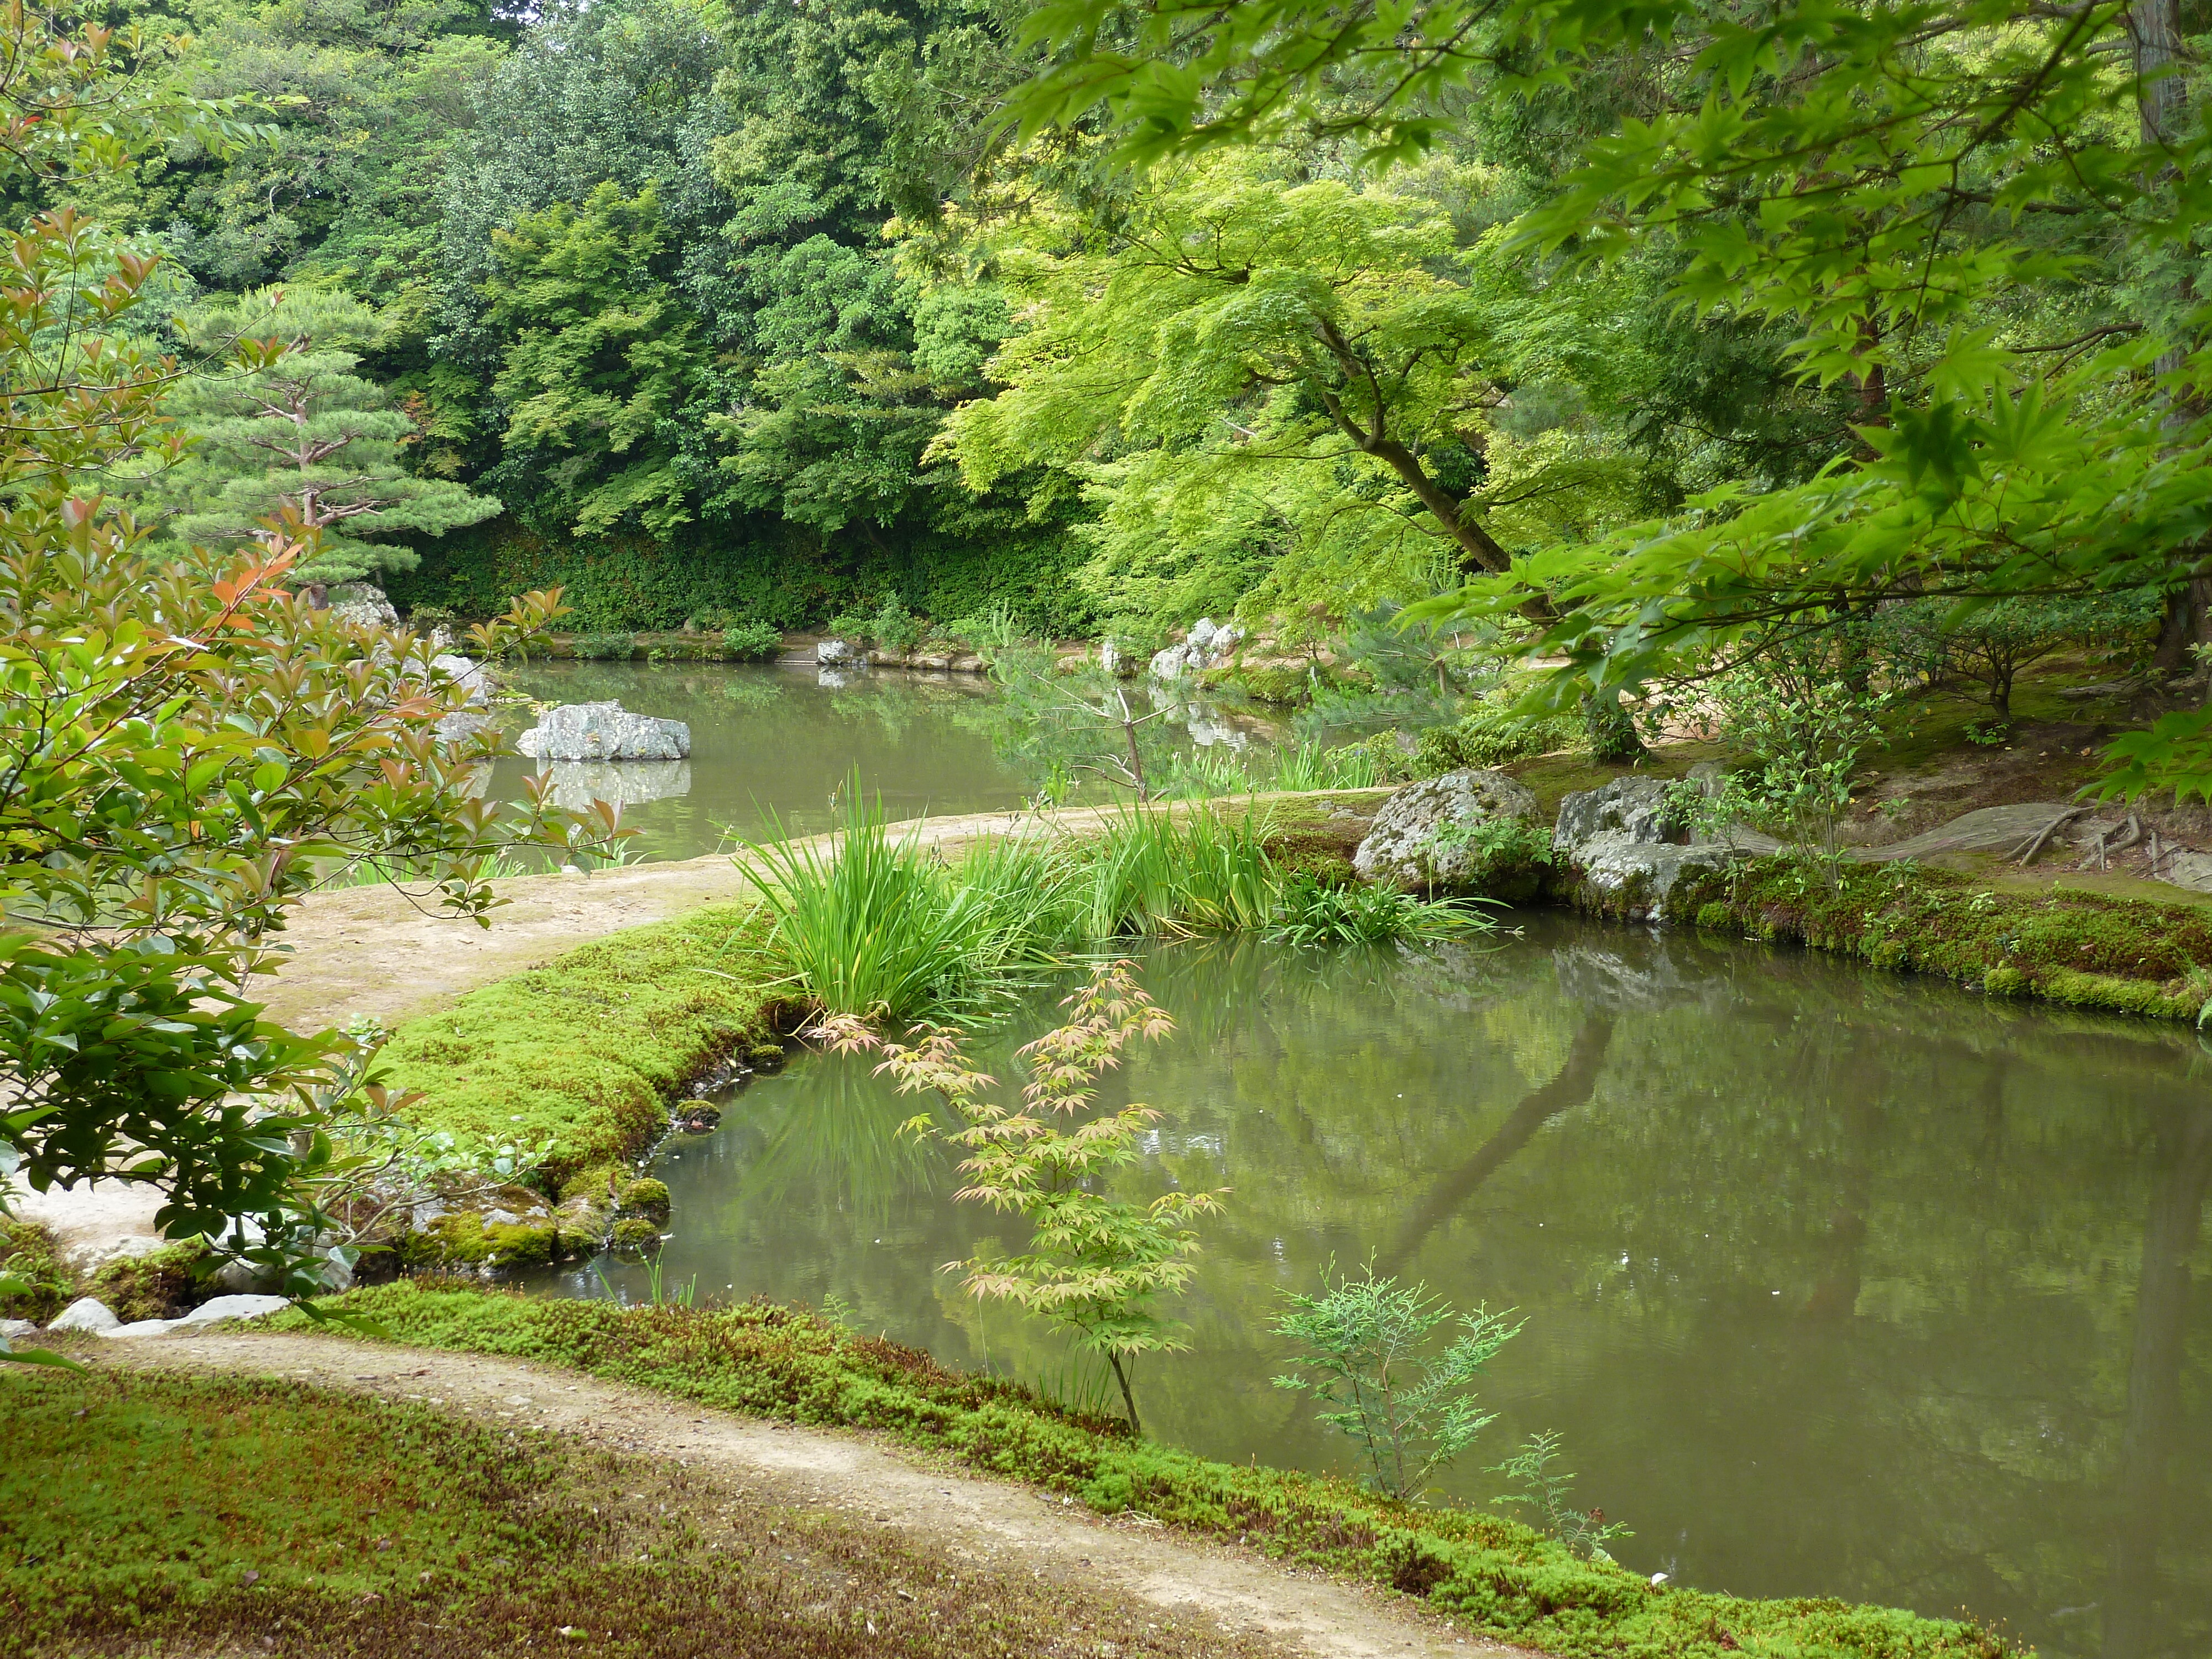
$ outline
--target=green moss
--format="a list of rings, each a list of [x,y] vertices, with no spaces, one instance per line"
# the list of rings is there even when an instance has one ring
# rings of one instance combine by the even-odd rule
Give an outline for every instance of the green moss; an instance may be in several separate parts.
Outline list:
[[[1130,1595],[958,1556],[909,1531],[783,1507],[676,1460],[621,1455],[518,1423],[477,1425],[428,1407],[279,1382],[50,1372],[0,1377],[0,1407],[10,1435],[0,1468],[0,1511],[8,1515],[8,1572],[0,1575],[0,1620],[10,1655],[288,1654],[321,1659],[520,1659],[565,1651],[611,1659],[984,1659],[1078,1650],[1163,1659],[1258,1659],[1274,1647],[1219,1633],[1211,1617],[1172,1614]]]
[[[617,1221],[613,1227],[611,1237],[611,1246],[617,1253],[632,1255],[648,1254],[658,1246],[661,1237],[659,1224],[653,1220],[641,1217],[630,1217]]]
[[[513,1223],[487,1223],[481,1213],[464,1211],[441,1218],[427,1228],[407,1236],[400,1247],[403,1263],[416,1269],[453,1265],[494,1266],[505,1268],[543,1265],[555,1259],[559,1229],[551,1219],[526,1218]]]
[[[0,1297],[0,1318],[22,1318],[45,1324],[74,1297],[73,1279],[60,1258],[58,1243],[51,1231],[41,1224],[13,1218],[0,1221],[0,1266],[10,1275],[24,1280],[29,1287],[26,1293]]]
[[[775,994],[746,980],[736,946],[752,915],[750,906],[719,904],[674,921],[620,933],[572,951],[546,964],[469,993],[447,1011],[403,1024],[383,1052],[393,1085],[423,1096],[410,1113],[417,1123],[480,1142],[555,1140],[546,1178],[556,1185],[582,1169],[619,1161],[649,1142],[666,1125],[666,1100],[720,1054],[764,1042]]]
[[[94,1276],[87,1291],[109,1307],[125,1322],[177,1317],[221,1292],[216,1285],[199,1273],[210,1261],[211,1252],[200,1242],[191,1241],[172,1245],[143,1256],[117,1259],[104,1264]]]
[[[401,1341],[562,1364],[720,1407],[797,1421],[869,1428],[952,1456],[974,1468],[1073,1496],[1104,1512],[1134,1510],[1196,1534],[1244,1539],[1271,1556],[1419,1594],[1472,1630],[1556,1655],[1636,1659],[1717,1659],[1732,1651],[1881,1659],[1996,1659],[2019,1650],[1974,1626],[1828,1601],[1757,1601],[1652,1583],[1613,1565],[1582,1561],[1553,1540],[1493,1513],[1398,1505],[1334,1479],[1213,1462],[1148,1441],[1132,1441],[1120,1425],[1059,1408],[1006,1380],[949,1371],[927,1355],[879,1339],[856,1338],[803,1312],[757,1304],[719,1311],[546,1300],[406,1282],[345,1297]],[[301,1315],[276,1322],[305,1328]]]
[[[1877,966],[1938,974],[2000,997],[2032,997],[2075,1006],[2167,1018],[2194,1018],[2205,1003],[2198,964],[2212,964],[2212,914],[2196,905],[2143,901],[2062,886],[2037,889],[1990,886],[1966,874],[1904,865],[1846,865],[1834,889],[1800,860],[1778,857],[1742,863],[1732,872],[1692,874],[1678,884],[1669,900],[1669,916],[1711,929],[1734,926],[1754,939],[1796,940],[1814,948],[1859,956]]]

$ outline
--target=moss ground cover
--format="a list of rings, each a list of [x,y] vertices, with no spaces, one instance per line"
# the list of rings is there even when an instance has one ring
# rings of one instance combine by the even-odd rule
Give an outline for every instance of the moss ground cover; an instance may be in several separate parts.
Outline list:
[[[2056,885],[2040,892],[1991,885],[1965,873],[1905,866],[1845,866],[1834,888],[1798,860],[1778,857],[1753,861],[1729,873],[1702,874],[1683,882],[1669,897],[1669,919],[1765,940],[1789,940],[1861,957],[1881,967],[1939,974],[1998,996],[2031,996],[2073,1006],[2172,1018],[2195,1018],[2212,992],[2212,913],[2196,904],[2153,902]]]
[[[550,1136],[556,1146],[547,1174],[554,1181],[628,1157],[665,1127],[667,1098],[716,1058],[768,1042],[781,1006],[778,991],[746,970],[741,945],[755,915],[750,905],[717,905],[670,921],[625,931],[570,951],[546,964],[466,994],[447,1011],[403,1024],[382,1053],[393,1085],[425,1097],[412,1115],[426,1126],[476,1139],[530,1144]]]
[[[1006,1381],[949,1371],[926,1355],[878,1339],[857,1338],[804,1312],[757,1304],[717,1310],[549,1300],[416,1281],[356,1292],[347,1300],[401,1342],[557,1363],[724,1407],[803,1422],[875,1429],[985,1471],[1076,1497],[1103,1513],[1133,1510],[1193,1532],[1241,1540],[1274,1557],[1393,1586],[1476,1630],[1559,1655],[1716,1659],[1722,1655],[1877,1656],[1881,1659],[1997,1659],[2017,1650],[1975,1626],[1826,1600],[1753,1601],[1650,1583],[1611,1565],[1586,1562],[1534,1531],[1489,1513],[1419,1509],[1381,1499],[1337,1480],[1272,1469],[1222,1465],[1127,1435],[1120,1425],[1062,1409]]]
[[[1138,1606],[954,1560],[926,1546],[750,1501],[681,1467],[620,1457],[532,1431],[479,1426],[419,1406],[319,1392],[280,1382],[46,1374],[0,1379],[11,1445],[0,1482],[0,1650],[28,1655],[261,1651],[359,1656],[529,1653],[839,1659],[843,1656],[1008,1656],[1117,1652],[1139,1659],[1195,1659],[1260,1650]]]

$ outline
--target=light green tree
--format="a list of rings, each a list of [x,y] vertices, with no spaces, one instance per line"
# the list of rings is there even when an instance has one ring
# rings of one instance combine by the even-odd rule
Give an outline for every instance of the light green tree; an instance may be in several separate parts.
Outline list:
[[[496,515],[501,503],[448,479],[416,476],[405,470],[401,452],[415,435],[414,423],[361,368],[361,351],[376,339],[379,319],[368,307],[343,292],[278,287],[204,303],[179,319],[179,329],[196,349],[210,353],[243,348],[240,367],[183,381],[167,409],[192,443],[183,463],[152,479],[152,501],[168,514],[165,532],[178,542],[215,546],[276,536],[268,521],[288,518],[318,541],[294,578],[307,583],[351,580],[380,570],[412,568],[418,556],[404,544],[386,539],[408,534],[435,536]]]
[[[1138,986],[1128,962],[1098,964],[1087,985],[1066,1000],[1066,1023],[1019,1051],[1030,1076],[1017,1109],[990,1097],[994,1079],[968,1063],[957,1032],[933,1027],[914,1046],[886,1042],[859,1018],[847,1015],[824,1022],[821,1033],[830,1046],[844,1052],[877,1050],[902,1092],[937,1092],[964,1127],[943,1133],[928,1115],[912,1119],[908,1130],[944,1138],[969,1154],[960,1166],[969,1182],[956,1197],[1020,1214],[1033,1228],[1029,1251],[963,1261],[968,1290],[977,1297],[1003,1299],[1048,1318],[1105,1360],[1120,1387],[1131,1429],[1141,1431],[1130,1370],[1139,1355],[1185,1347],[1180,1329],[1158,1311],[1158,1298],[1184,1288],[1199,1240],[1187,1223],[1221,1209],[1221,1192],[1176,1191],[1140,1206],[1115,1199],[1102,1189],[1110,1172],[1139,1160],[1142,1138],[1162,1115],[1142,1103],[1096,1115],[1097,1081],[1132,1042],[1158,1040],[1173,1029],[1172,1020]]]
[[[1583,425],[1522,430],[1506,411],[1530,279],[1500,263],[1496,238],[1464,249],[1449,215],[1425,199],[1331,177],[1301,182],[1275,160],[1233,155],[1164,167],[1144,183],[1109,235],[1073,216],[1032,215],[998,249],[998,278],[1022,301],[1022,322],[988,370],[1007,390],[960,408],[939,444],[979,489],[1038,461],[1078,476],[1100,508],[1092,575],[1109,605],[1158,611],[1261,588],[1263,598],[1361,605],[1427,592],[1439,574],[1505,572],[1511,544],[1541,544],[1582,526],[1597,495],[1621,482],[1625,465]],[[1589,323],[1590,309],[1570,298],[1562,313]]]

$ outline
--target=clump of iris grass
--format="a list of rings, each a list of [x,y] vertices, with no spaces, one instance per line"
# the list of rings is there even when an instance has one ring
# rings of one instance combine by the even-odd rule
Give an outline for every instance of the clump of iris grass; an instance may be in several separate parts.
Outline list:
[[[1079,840],[1039,822],[975,848],[956,865],[921,842],[920,824],[894,832],[878,802],[846,790],[839,829],[826,841],[750,842],[744,868],[761,899],[768,926],[760,947],[768,962],[826,1012],[896,1022],[977,1018],[1046,972],[1115,941],[1270,929],[1293,943],[1343,943],[1462,932],[1483,923],[1466,911],[1391,896],[1316,901],[1314,883],[1282,866],[1269,853],[1264,812],[1129,806],[1109,817],[1097,835]]]

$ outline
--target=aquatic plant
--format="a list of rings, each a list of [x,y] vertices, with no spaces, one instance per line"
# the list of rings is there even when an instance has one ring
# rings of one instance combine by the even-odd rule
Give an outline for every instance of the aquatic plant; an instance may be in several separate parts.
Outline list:
[[[1285,1290],[1290,1309],[1273,1328],[1304,1349],[1300,1362],[1314,1376],[1295,1371],[1273,1378],[1276,1387],[1310,1393],[1332,1409],[1317,1413],[1320,1420],[1342,1431],[1359,1447],[1364,1462],[1363,1482],[1401,1502],[1418,1501],[1432,1475],[1470,1448],[1493,1416],[1479,1411],[1471,1384],[1482,1368],[1522,1327],[1481,1308],[1457,1319],[1462,1334],[1439,1353],[1424,1354],[1432,1333],[1455,1318],[1453,1307],[1421,1283],[1402,1287],[1395,1278],[1377,1279],[1370,1262],[1359,1277],[1329,1282],[1334,1266],[1324,1271],[1324,1289],[1318,1297]]]
[[[994,1079],[969,1066],[954,1030],[933,1027],[913,1046],[887,1042],[857,1018],[832,1019],[822,1030],[827,1045],[842,1052],[878,1051],[902,1092],[934,1091],[965,1127],[947,1132],[925,1114],[908,1121],[912,1133],[941,1138],[969,1153],[959,1166],[969,1182],[955,1199],[1020,1213],[1033,1229],[1029,1251],[1009,1256],[979,1256],[953,1265],[966,1271],[966,1288],[978,1298],[998,1297],[1047,1317],[1106,1362],[1120,1389],[1132,1433],[1141,1431],[1130,1372],[1139,1355],[1188,1347],[1179,1328],[1156,1311],[1158,1298],[1182,1290],[1192,1272],[1198,1237],[1187,1223],[1220,1209],[1222,1192],[1170,1192],[1144,1206],[1116,1200],[1098,1190],[1106,1174],[1139,1159],[1141,1139],[1163,1115],[1143,1103],[1092,1116],[1097,1081],[1133,1041],[1157,1041],[1173,1030],[1172,1021],[1138,986],[1130,963],[1096,966],[1088,984],[1063,1002],[1070,1015],[1063,1024],[1018,1051],[1030,1077],[1017,1109],[991,1097]],[[1084,1120],[1063,1131],[1054,1119]]]
[[[1273,788],[1291,792],[1377,787],[1391,781],[1379,756],[1366,743],[1331,747],[1316,743],[1296,742],[1275,750]]]
[[[1036,956],[1035,933],[1011,907],[1012,891],[1003,878],[980,884],[960,882],[920,840],[920,824],[894,838],[880,803],[852,787],[842,792],[840,829],[828,840],[749,842],[738,866],[757,893],[769,919],[765,952],[828,1012],[906,1020],[928,1011],[970,1011],[1006,985],[1009,969]],[[985,867],[1004,874],[1021,854],[1008,854]]]
[[[1100,836],[1079,849],[1088,878],[1085,923],[1089,937],[1098,940],[1140,936],[1188,937],[1200,933],[1263,928],[1274,913],[1284,878],[1267,848],[1267,822],[1264,816],[1249,812],[1235,817],[1201,808],[1176,812],[1134,806],[1114,815]]]
[[[1389,888],[1350,883],[1329,884],[1302,872],[1286,882],[1266,937],[1272,942],[1304,947],[1370,945],[1404,939],[1446,937],[1493,930],[1492,919],[1466,902],[1427,901]]]

